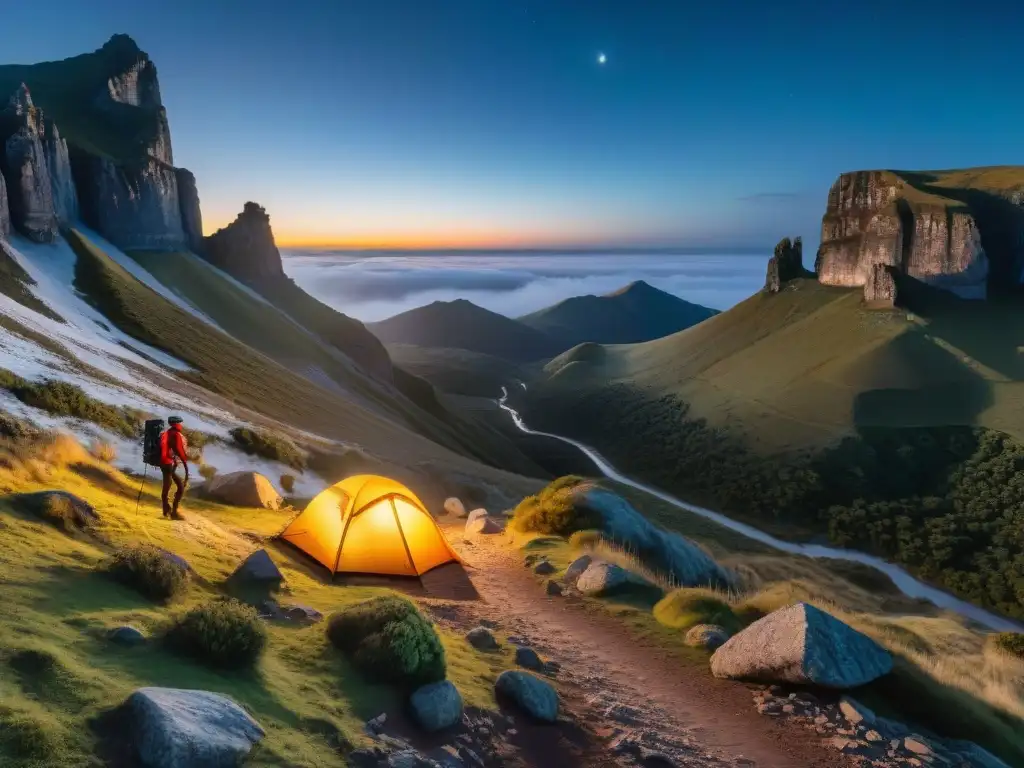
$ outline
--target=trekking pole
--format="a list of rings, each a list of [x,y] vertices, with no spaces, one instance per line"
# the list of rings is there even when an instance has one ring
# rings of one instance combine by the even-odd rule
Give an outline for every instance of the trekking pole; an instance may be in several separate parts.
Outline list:
[[[143,492],[147,474],[148,472],[148,464],[144,464],[144,473],[143,477],[142,482],[137,500],[137,504],[136,513],[138,516],[141,500],[141,496]]]

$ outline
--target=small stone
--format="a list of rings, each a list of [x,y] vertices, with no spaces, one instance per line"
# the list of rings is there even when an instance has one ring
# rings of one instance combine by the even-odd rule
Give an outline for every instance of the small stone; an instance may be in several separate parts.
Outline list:
[[[521,646],[516,648],[515,655],[515,662],[517,665],[531,670],[538,671],[544,668],[544,664],[537,653],[532,648]]]
[[[501,673],[495,683],[495,693],[509,697],[524,710],[536,719],[547,722],[555,722],[558,716],[559,704],[557,692],[548,682],[527,672],[509,670]]]
[[[118,644],[126,646],[135,646],[146,642],[146,636],[138,629],[130,625],[125,625],[112,629],[108,634],[108,639]]]
[[[499,644],[490,630],[484,626],[480,626],[473,629],[467,633],[466,638],[471,645],[479,650],[492,650],[497,649]]]
[[[814,718],[814,723],[818,725],[822,725],[829,722],[829,718],[825,715],[820,715]]]
[[[851,743],[850,740],[842,736],[836,736],[831,739],[830,743],[832,747],[840,751],[844,751]]]
[[[463,700],[455,685],[446,679],[420,687],[410,696],[410,705],[416,721],[429,733],[453,726],[460,721],[463,713]]]
[[[868,730],[865,735],[865,739],[869,742],[873,743],[877,743],[883,741],[884,737],[876,730]]]
[[[904,738],[903,743],[903,747],[909,751],[919,755],[924,755],[929,756],[934,754],[934,749],[921,737],[916,735]]]
[[[374,736],[380,734],[383,730],[384,724],[386,723],[387,717],[386,713],[382,713],[377,716],[367,721],[364,725],[364,729],[369,735]]]
[[[543,560],[535,565],[533,569],[534,573],[541,575],[549,575],[556,572],[556,568],[553,564],[546,560]]]
[[[720,626],[708,624],[699,624],[689,629],[684,638],[684,643],[690,647],[700,647],[712,651],[716,650],[729,640],[730,634],[726,629]]]
[[[875,714],[869,709],[855,700],[847,696],[844,696],[840,699],[839,706],[840,711],[847,721],[853,725],[864,724],[868,726],[874,725],[875,721]]]
[[[546,593],[550,596],[561,596],[563,592],[562,586],[556,581],[552,580],[548,580],[546,584]]]

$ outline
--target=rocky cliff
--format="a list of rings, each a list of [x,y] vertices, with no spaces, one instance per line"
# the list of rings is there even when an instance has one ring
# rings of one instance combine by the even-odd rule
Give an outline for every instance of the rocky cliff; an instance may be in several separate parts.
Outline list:
[[[877,278],[876,265],[888,266],[898,275],[904,275],[968,299],[984,299],[991,290],[1006,290],[1019,285],[1024,258],[1024,168],[1000,167],[938,172],[862,171],[841,174],[829,192],[815,269],[821,282],[830,285],[863,287]]]
[[[797,237],[792,241],[787,237],[780,241],[776,246],[773,256],[769,261],[766,276],[765,291],[769,293],[778,293],[786,282],[806,275],[802,260],[802,237]]]
[[[62,61],[26,66],[0,66],[0,87],[17,91],[0,119],[3,156],[0,161],[7,184],[12,225],[28,236],[39,241],[53,240],[60,226],[70,225],[80,217],[116,245],[125,249],[156,250],[185,250],[201,246],[201,214],[194,176],[190,172],[175,167],[167,114],[162,104],[156,66],[127,35],[115,35],[97,51]]]
[[[299,288],[284,272],[280,253],[276,245],[268,214],[256,203],[248,202],[233,222],[205,239],[200,252],[208,261],[258,292],[272,304],[303,326],[346,355],[373,377],[388,383],[395,382],[391,360],[382,343],[361,323],[323,304]]]

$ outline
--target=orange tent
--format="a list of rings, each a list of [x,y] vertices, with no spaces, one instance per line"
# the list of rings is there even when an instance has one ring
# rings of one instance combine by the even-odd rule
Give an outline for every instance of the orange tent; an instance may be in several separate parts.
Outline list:
[[[461,562],[420,500],[407,488],[394,480],[374,475],[358,475],[347,478],[317,495],[300,515],[287,526],[281,537],[326,566],[333,573],[366,573],[407,576],[419,576],[436,567],[451,562]]]

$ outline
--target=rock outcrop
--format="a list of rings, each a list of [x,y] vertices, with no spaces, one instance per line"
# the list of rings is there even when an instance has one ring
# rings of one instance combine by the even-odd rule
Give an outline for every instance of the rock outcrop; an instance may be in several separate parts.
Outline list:
[[[776,246],[773,257],[769,261],[766,277],[765,291],[769,293],[778,293],[786,282],[805,275],[802,259],[802,240],[799,236],[792,241],[787,237],[780,241]]]
[[[259,473],[247,471],[239,471],[214,477],[204,489],[204,495],[227,504],[243,507],[278,509],[282,502],[282,498],[268,479]]]
[[[7,182],[11,221],[14,227],[27,237],[38,242],[52,242],[58,234],[58,222],[55,210],[50,172],[43,144],[45,129],[43,111],[35,106],[27,86],[22,84],[10,99],[0,118],[0,138],[3,142],[3,151],[0,155],[0,166]]]
[[[864,288],[864,302],[878,306],[895,306],[897,295],[897,290],[894,267],[884,264],[874,264]]]
[[[60,226],[69,226],[79,218],[79,208],[77,194],[73,179],[67,142],[61,135],[55,123],[45,120],[42,141],[50,182],[55,216]]]
[[[270,218],[264,208],[253,202],[247,202],[235,221],[205,239],[205,256],[211,263],[244,283],[256,287],[279,280],[286,279],[281,259],[270,224]]]
[[[0,173],[0,238],[10,235],[11,229],[10,210],[6,182],[2,173]]]
[[[178,191],[178,200],[180,209],[182,226],[189,248],[193,253],[202,254],[204,247],[204,239],[202,229],[202,218],[199,195],[195,178],[191,171],[183,168],[175,169]]]
[[[775,683],[809,684],[834,689],[847,689],[863,685],[889,673],[892,668],[892,657],[874,641],[825,612],[805,602],[778,610],[755,622],[721,646],[711,658],[711,670],[716,677]]]
[[[977,222],[970,207],[955,199],[941,196],[909,183],[902,175],[889,171],[860,171],[841,175],[830,190],[826,212],[822,221],[821,241],[815,267],[820,283],[841,286],[864,286],[873,279],[876,265],[885,265],[911,277],[952,292],[964,298],[981,299],[986,297],[989,272],[989,259],[983,247]]]

